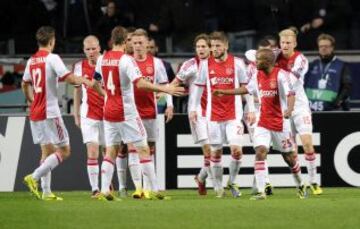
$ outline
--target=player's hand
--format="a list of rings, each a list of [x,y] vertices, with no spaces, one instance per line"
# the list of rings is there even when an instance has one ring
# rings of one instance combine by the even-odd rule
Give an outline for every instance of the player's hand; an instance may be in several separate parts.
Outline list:
[[[216,89],[211,93],[215,96],[223,96],[224,94],[222,90],[220,89]]]
[[[301,32],[304,33],[305,33],[311,29],[311,24],[309,23],[305,23],[307,24],[302,25],[300,29]]]
[[[96,83],[96,81],[95,80],[91,80],[91,81],[85,78],[81,78],[83,79],[83,83],[88,87],[90,88],[94,88],[94,87]]]
[[[82,128],[81,127],[80,115],[78,115],[74,114],[74,118],[75,124],[78,128]]]
[[[283,113],[285,114],[283,115],[285,119],[289,119],[290,118],[292,114],[292,110],[287,110]]]
[[[324,20],[321,18],[316,18],[312,20],[311,27],[315,29],[319,28],[320,27],[324,24]]]
[[[189,114],[189,119],[191,123],[195,124],[197,121],[197,112],[195,111],[191,111]]]
[[[169,94],[173,95],[174,96],[178,96],[178,97],[186,95],[185,90],[185,88],[183,87],[176,86],[172,85],[168,85],[166,88],[166,92]]]
[[[253,125],[256,121],[256,117],[255,112],[248,112],[246,113],[245,114],[245,118],[247,122],[251,125]]]
[[[166,108],[165,113],[166,119],[166,123],[170,122],[172,120],[174,113],[174,108],[171,106],[170,106]]]

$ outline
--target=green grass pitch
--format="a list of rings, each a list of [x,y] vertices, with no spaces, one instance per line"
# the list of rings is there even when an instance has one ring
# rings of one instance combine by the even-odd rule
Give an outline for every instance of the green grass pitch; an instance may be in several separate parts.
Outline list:
[[[0,229],[39,228],[96,228],[100,229],[105,228],[164,228],[175,229],[200,228],[204,229],[211,228],[258,228],[265,229],[269,228],[284,229],[310,228],[314,229],[343,228],[355,229],[360,227],[360,188],[324,188],[324,194],[320,196],[310,195],[308,199],[302,200],[298,199],[295,188],[277,188],[274,195],[263,201],[249,201],[250,189],[243,189],[243,196],[237,199],[231,198],[229,192],[224,199],[216,199],[213,191],[209,190],[207,197],[198,196],[196,190],[171,190],[166,192],[173,199],[164,201],[154,200],[135,200],[127,197],[120,202],[106,202],[90,199],[88,192],[72,192],[56,193],[63,197],[65,201],[49,202],[37,200],[26,192],[0,193]]]

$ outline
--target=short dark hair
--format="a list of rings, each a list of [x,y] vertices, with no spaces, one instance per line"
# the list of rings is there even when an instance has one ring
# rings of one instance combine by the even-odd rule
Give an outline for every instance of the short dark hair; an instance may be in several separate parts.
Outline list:
[[[210,40],[219,40],[223,42],[228,44],[228,39],[226,35],[223,31],[215,31],[211,33],[210,36]]]
[[[271,44],[268,39],[262,38],[264,39],[261,39],[258,43],[257,47],[266,47],[271,45]]]
[[[49,26],[43,26],[39,28],[36,33],[36,39],[39,46],[47,46],[49,43],[51,39],[55,38],[55,29],[53,27]]]
[[[209,48],[211,46],[210,43],[209,35],[205,34],[206,33],[202,33],[198,35],[197,35],[194,40],[193,45],[196,46],[196,43],[200,40],[205,40],[205,41]]]
[[[115,26],[117,27],[114,27],[111,33],[111,40],[113,45],[120,45],[124,43],[126,41],[127,31],[124,27],[120,26]]]
[[[256,55],[260,55],[261,54],[265,55],[267,60],[273,63],[275,62],[275,56],[272,50],[268,49],[259,49],[261,50],[257,50]]]
[[[334,37],[332,35],[323,33],[319,35],[317,39],[317,43],[319,43],[320,40],[326,40],[330,41],[332,46],[335,47],[336,41]]]

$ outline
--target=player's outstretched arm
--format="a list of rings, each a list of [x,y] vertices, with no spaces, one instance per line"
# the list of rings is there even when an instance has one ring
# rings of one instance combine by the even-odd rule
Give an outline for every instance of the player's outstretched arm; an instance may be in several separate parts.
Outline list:
[[[68,75],[65,79],[65,82],[73,85],[80,85],[84,84],[89,87],[93,88],[94,86],[94,82],[89,80],[84,77],[78,77],[73,74]]]
[[[180,96],[184,95],[185,91],[186,90],[182,87],[171,85],[161,85],[155,84],[148,82],[145,79],[139,78],[135,84],[138,89],[147,90],[147,91],[162,92],[176,96]]]
[[[216,89],[211,93],[215,96],[230,95],[237,95],[248,94],[248,91],[246,87],[245,86],[241,86],[241,87],[234,89]]]

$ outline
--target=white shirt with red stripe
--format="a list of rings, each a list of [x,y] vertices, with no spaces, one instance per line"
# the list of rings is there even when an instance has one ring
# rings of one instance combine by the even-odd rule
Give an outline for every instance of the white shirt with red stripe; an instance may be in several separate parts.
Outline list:
[[[81,118],[88,118],[96,120],[103,120],[104,97],[99,95],[94,89],[90,88],[83,84],[81,85],[82,89],[82,102],[80,112]],[[88,60],[85,59],[75,63],[73,71],[74,75],[81,77],[85,77],[91,81],[93,78],[95,71],[95,66],[90,65]]]
[[[247,84],[248,80],[246,71],[246,67],[242,59],[233,56],[229,54],[226,60],[222,62],[218,62],[212,57],[209,58],[201,62],[199,70],[199,76],[194,83],[199,86],[206,86],[209,93],[207,95],[207,101],[206,116],[209,121],[218,121],[241,120],[243,115],[242,103],[241,96],[230,95],[228,96],[213,96],[211,92],[217,89],[232,89],[239,88],[241,84]]]
[[[260,101],[260,115],[258,123],[258,126],[265,128],[269,130],[281,132],[284,131],[290,131],[289,119],[283,119],[283,114],[286,109],[287,111],[287,96],[295,94],[289,79],[289,74],[293,74],[276,67],[274,67],[271,73],[267,75],[262,71],[257,71],[256,77],[252,77],[249,83],[246,87],[250,94],[258,94]]]
[[[252,78],[257,76],[257,68],[255,62],[250,62],[247,67],[247,71],[248,81],[251,81]],[[254,101],[255,113],[258,113],[260,109],[260,104],[258,98],[258,94],[253,94],[254,98]],[[249,112],[249,107],[247,103],[246,103],[244,107],[244,111],[245,113]]]
[[[102,76],[106,93],[104,108],[104,120],[111,122],[121,122],[137,118],[139,115],[135,105],[133,83],[134,83],[141,78],[141,73],[136,63],[132,57],[120,51],[109,51],[98,58],[95,70],[98,73]]]
[[[199,70],[200,59],[196,57],[194,57],[184,62],[181,66],[177,74],[176,73],[176,78],[188,87],[188,91],[190,95],[194,92],[196,85],[194,84],[195,80],[198,76]],[[201,97],[201,105],[197,110],[204,118],[206,115],[207,95],[207,90],[204,90]],[[189,105],[190,106],[191,102],[189,102],[188,105],[188,112],[190,109]]]
[[[158,58],[152,56],[152,55],[148,55],[144,61],[136,61],[137,64],[142,74],[143,78],[152,83],[157,84],[168,84],[168,79],[167,75],[166,70],[162,61]],[[155,95],[155,93],[135,88],[134,91],[135,101],[138,111],[140,115],[141,119],[155,119],[157,114],[157,105]],[[168,106],[173,104],[171,102]]]
[[[49,118],[53,118],[61,116],[61,114],[58,103],[57,92],[58,84],[58,80],[65,79],[70,73],[61,59],[57,54],[53,54],[48,52],[44,50],[40,50],[28,59],[24,73],[23,77],[23,81],[28,82],[32,82],[33,88],[34,100],[30,108],[30,120],[35,121],[39,121],[44,120]]]
[[[296,93],[296,98],[294,110],[294,114],[300,113],[304,111],[310,113],[309,102],[307,97],[303,86],[304,82],[304,77],[308,70],[308,66],[309,66],[307,58],[301,53],[296,51],[291,57],[287,59],[281,54],[278,56],[276,66],[277,66],[285,70],[293,73],[290,78],[292,84]]]

